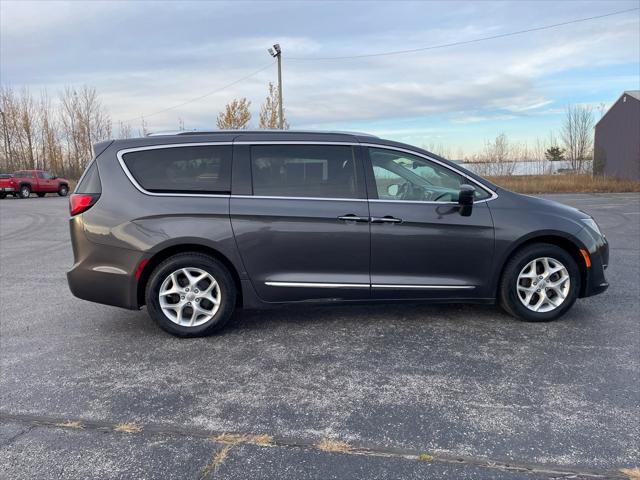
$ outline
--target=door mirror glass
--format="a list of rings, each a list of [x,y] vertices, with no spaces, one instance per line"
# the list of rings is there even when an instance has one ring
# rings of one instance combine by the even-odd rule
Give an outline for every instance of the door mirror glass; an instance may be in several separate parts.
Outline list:
[[[392,197],[396,197],[398,195],[399,191],[399,185],[397,184],[392,184],[387,187],[387,191],[388,195]]]

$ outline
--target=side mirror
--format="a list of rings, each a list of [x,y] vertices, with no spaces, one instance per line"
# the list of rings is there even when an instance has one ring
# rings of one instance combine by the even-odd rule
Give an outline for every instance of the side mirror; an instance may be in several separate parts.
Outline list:
[[[58,176],[57,175],[53,175],[52,174],[51,179],[55,179],[54,180],[58,178]]]
[[[399,189],[399,185],[395,184],[392,184],[387,187],[387,192],[390,196],[395,197],[398,195]]]
[[[461,216],[470,216],[472,212],[474,200],[475,189],[473,186],[466,184],[461,184],[458,199],[458,203],[460,207],[459,212]]]

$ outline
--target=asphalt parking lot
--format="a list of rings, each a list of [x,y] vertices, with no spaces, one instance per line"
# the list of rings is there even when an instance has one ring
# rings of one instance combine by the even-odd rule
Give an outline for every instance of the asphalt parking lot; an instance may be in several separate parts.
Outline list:
[[[494,307],[405,305],[282,308],[260,312],[242,312],[230,327],[216,337],[178,340],[159,330],[143,312],[127,311],[74,299],[67,287],[65,273],[72,263],[67,223],[67,200],[56,197],[0,200],[0,478],[324,478],[627,478],[620,470],[640,465],[640,194],[575,195],[546,196],[592,213],[611,242],[610,289],[600,296],[580,300],[566,317],[553,323],[529,324],[516,321]],[[315,446],[324,438],[348,443],[353,450],[341,453],[325,452]],[[245,435],[217,437],[224,432]]]

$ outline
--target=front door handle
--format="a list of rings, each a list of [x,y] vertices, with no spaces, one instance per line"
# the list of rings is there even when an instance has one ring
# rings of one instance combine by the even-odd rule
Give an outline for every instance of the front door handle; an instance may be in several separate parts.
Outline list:
[[[403,219],[393,217],[391,216],[385,216],[383,217],[371,217],[371,223],[401,223]]]
[[[348,215],[340,216],[339,215],[338,220],[344,221],[365,222],[369,222],[369,218],[367,217],[363,217],[357,216],[353,214],[346,214]]]

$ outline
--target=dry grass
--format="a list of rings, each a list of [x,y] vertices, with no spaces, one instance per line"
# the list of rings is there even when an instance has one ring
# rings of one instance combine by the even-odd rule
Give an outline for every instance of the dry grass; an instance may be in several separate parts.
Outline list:
[[[69,421],[58,423],[55,424],[56,427],[66,428],[79,429],[84,429],[84,425],[79,421],[73,421],[69,420]]]
[[[135,423],[122,423],[115,426],[114,431],[122,433],[127,433],[132,434],[141,432],[144,428],[142,426]]]
[[[427,453],[423,453],[418,456],[418,460],[428,462],[430,462],[434,460],[434,456]]]
[[[620,469],[620,472],[627,476],[630,480],[640,480],[640,467],[636,467],[634,468],[629,468],[631,469],[623,468],[625,469]]]
[[[210,463],[205,467],[200,476],[200,480],[205,479],[211,472],[215,473],[220,466],[225,462],[232,447],[230,444],[217,451],[214,455]]]
[[[525,194],[542,193],[596,193],[619,192],[640,192],[640,181],[616,179],[611,177],[595,176],[587,174],[576,174],[574,175],[536,175],[514,176],[502,176],[486,177],[492,182],[509,190]]]
[[[274,439],[269,435],[264,434],[262,435],[250,435],[227,433],[223,433],[216,436],[209,437],[215,441],[221,443],[233,445],[244,443],[253,444],[263,446],[270,445]]]
[[[347,453],[351,451],[352,447],[348,443],[329,439],[324,439],[316,445],[317,449],[327,452]]]

